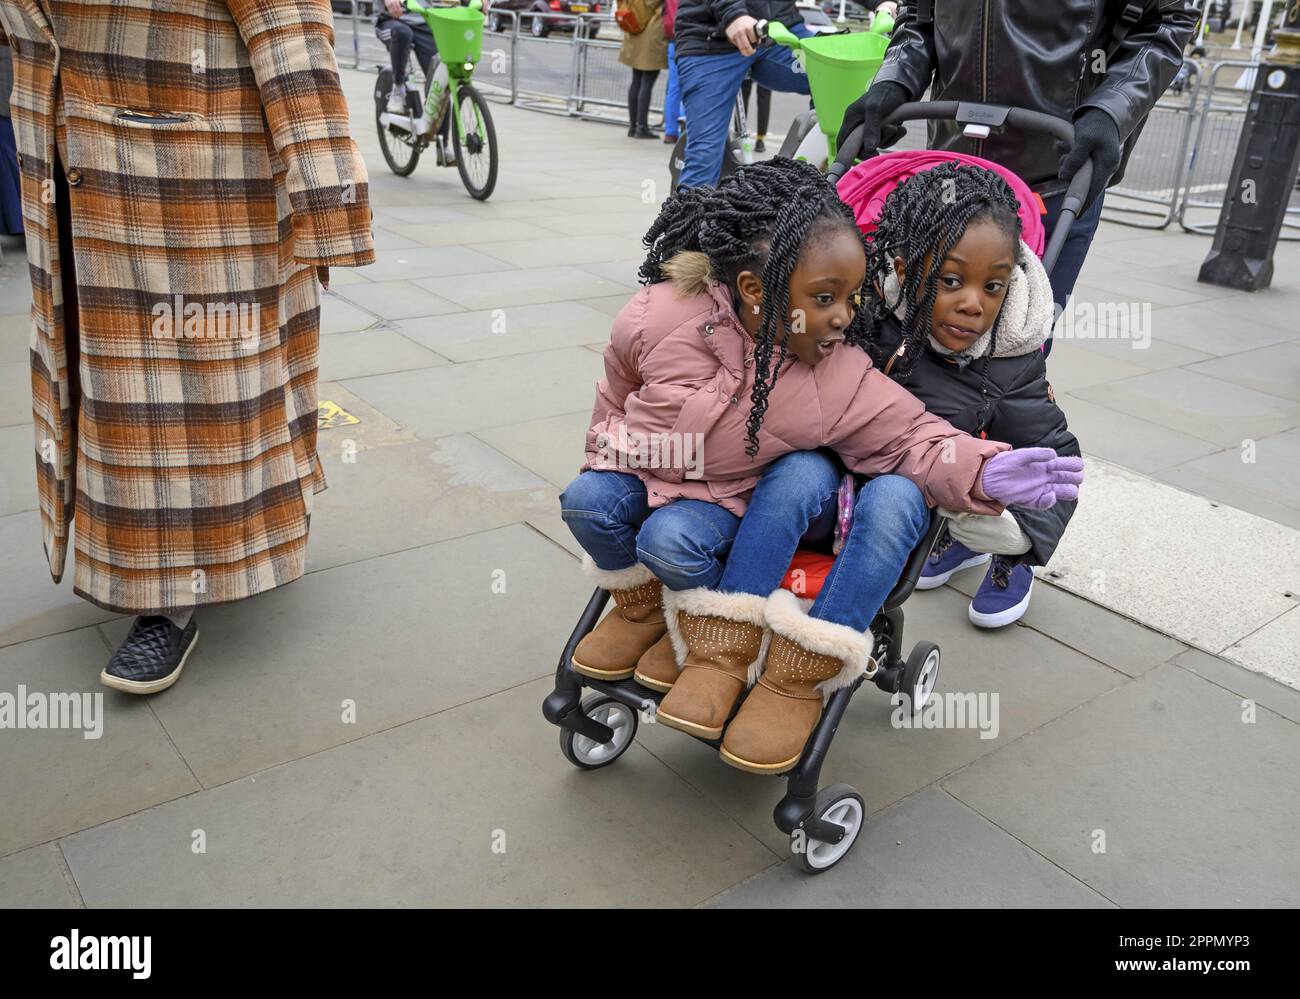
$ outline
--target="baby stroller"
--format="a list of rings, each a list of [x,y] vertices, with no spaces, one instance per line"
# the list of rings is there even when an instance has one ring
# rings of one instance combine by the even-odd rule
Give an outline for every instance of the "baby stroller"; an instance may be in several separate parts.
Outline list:
[[[928,530],[911,554],[898,581],[871,624],[876,672],[832,693],[796,767],[785,773],[786,793],[774,808],[774,822],[791,840],[792,851],[803,871],[814,874],[828,870],[844,857],[855,842],[866,818],[862,796],[846,783],[819,788],[821,768],[839,724],[856,690],[869,678],[882,692],[906,695],[914,712],[924,707],[934,687],[940,664],[940,649],[936,643],[921,639],[904,655],[904,604],[911,594],[943,524],[943,516],[933,510]],[[586,770],[602,768],[618,759],[634,739],[642,712],[652,716],[664,694],[641,686],[632,679],[610,682],[591,679],[572,670],[570,661],[576,645],[597,624],[610,595],[598,587],[589,600],[560,657],[553,690],[543,701],[544,718],[560,728],[561,753],[576,767]],[[1045,132],[1068,142],[1074,137],[1071,123],[1037,112],[1000,106],[950,102],[905,103],[886,120],[890,124],[929,119],[951,120],[965,124],[967,137],[986,137],[991,130],[1009,127]],[[1089,188],[1093,166],[1089,161],[1072,179],[1058,222],[1046,244],[1042,263],[1050,273]],[[862,142],[860,129],[849,137],[827,174],[833,184],[849,169]],[[804,567],[831,556],[801,551],[795,557]],[[717,749],[721,740],[700,739]],[[817,593],[800,590],[799,596],[815,597]],[[593,691],[584,699],[583,687]]]

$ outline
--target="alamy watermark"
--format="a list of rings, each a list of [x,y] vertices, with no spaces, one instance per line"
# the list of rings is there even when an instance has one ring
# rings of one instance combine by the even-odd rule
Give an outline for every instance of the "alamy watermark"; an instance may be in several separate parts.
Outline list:
[[[1095,302],[1078,300],[1072,295],[1056,320],[1052,335],[1054,339],[1125,339],[1133,341],[1133,349],[1146,349],[1150,347],[1152,326],[1152,307],[1150,302],[1122,301]]]
[[[892,727],[898,729],[978,729],[980,740],[997,739],[1000,729],[1000,697],[998,693],[949,691],[941,693],[931,693],[919,711],[913,711],[910,699],[905,692],[897,692],[891,696],[892,711],[890,721]]]
[[[84,739],[97,740],[103,735],[103,693],[57,692],[48,694],[37,691],[28,692],[25,685],[19,683],[16,694],[0,690],[0,729],[30,730],[37,729],[82,729]]]
[[[602,432],[597,435],[595,443],[596,451],[603,463],[611,462],[621,469],[663,469],[682,470],[685,479],[699,479],[703,477],[704,433],[650,433],[630,432],[621,424],[615,433]]]
[[[154,339],[196,340],[239,339],[244,349],[253,349],[261,332],[260,315],[260,302],[187,301],[180,293],[171,298],[158,301],[151,310],[153,317],[151,331]]]

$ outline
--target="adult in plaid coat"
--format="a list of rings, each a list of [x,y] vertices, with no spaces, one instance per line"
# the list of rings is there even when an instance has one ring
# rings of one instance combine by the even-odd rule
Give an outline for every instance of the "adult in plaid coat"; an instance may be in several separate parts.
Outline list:
[[[45,546],[54,581],[62,577],[70,532],[75,539],[74,591],[97,606],[141,616],[101,678],[112,687],[144,694],[174,683],[195,638],[194,607],[246,598],[302,575],[313,494],[325,487],[316,447],[319,286],[331,266],[360,266],[374,261],[366,169],[353,142],[333,51],[332,16],[328,0],[0,0],[0,29],[12,48],[15,84],[10,103],[19,154],[33,296],[31,358],[37,475]]]

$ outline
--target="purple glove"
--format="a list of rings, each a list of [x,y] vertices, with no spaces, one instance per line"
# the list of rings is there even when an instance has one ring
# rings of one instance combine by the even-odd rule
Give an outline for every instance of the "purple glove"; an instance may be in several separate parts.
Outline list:
[[[986,495],[1005,506],[1021,506],[1037,510],[1046,510],[1060,501],[1077,500],[1079,484],[1083,481],[1083,461],[1081,457],[1059,456],[1051,448],[1025,448],[1000,453],[985,461],[980,487]]]

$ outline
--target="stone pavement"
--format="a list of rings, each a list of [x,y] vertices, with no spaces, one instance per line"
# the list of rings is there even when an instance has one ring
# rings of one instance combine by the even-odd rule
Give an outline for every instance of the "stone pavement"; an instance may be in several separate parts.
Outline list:
[[[493,106],[505,156],[498,191],[486,205],[468,199],[455,172],[423,163],[408,180],[391,176],[378,153],[369,96],[374,77],[345,71],[356,135],[370,166],[380,262],[359,272],[336,270],[323,309],[321,396],[361,421],[322,430],[320,444],[331,488],[317,499],[307,578],[255,600],[202,613],[202,640],[180,685],[148,701],[105,691],[102,739],[71,731],[0,731],[0,905],[433,905],[1294,906],[1300,903],[1300,774],[1300,608],[1300,331],[1300,250],[1280,248],[1275,289],[1251,296],[1194,283],[1208,239],[1104,225],[1080,285],[1080,301],[1151,303],[1151,338],[1063,339],[1051,355],[1052,380],[1090,459],[1080,512],[1021,625],[991,634],[970,627],[964,609],[979,572],[909,601],[907,643],[929,637],[945,651],[939,690],[998,694],[999,731],[894,729],[887,697],[865,686],[850,706],[823,772],[825,783],[851,783],[864,797],[870,819],[854,852],[826,877],[801,876],[770,816],[784,784],[735,772],[704,745],[649,723],[615,766],[581,773],[565,761],[540,710],[563,644],[589,594],[555,500],[576,469],[610,319],[634,289],[640,237],[667,191],[666,146],[628,141],[617,127]],[[128,625],[49,583],[37,530],[28,408],[26,266],[7,251],[0,281],[0,691],[101,691],[96,674]]]

